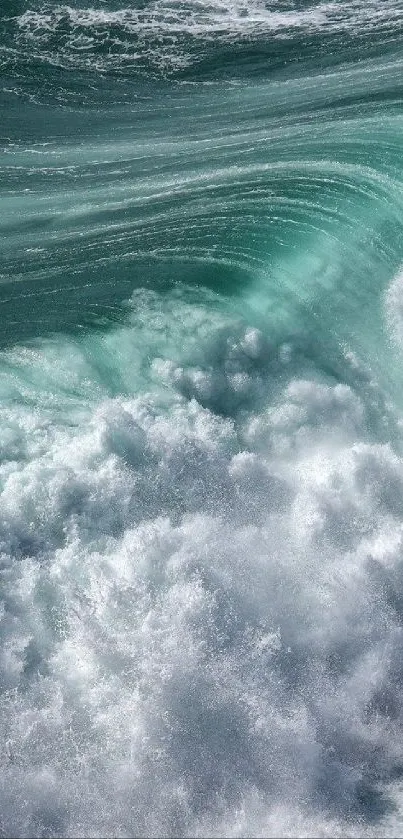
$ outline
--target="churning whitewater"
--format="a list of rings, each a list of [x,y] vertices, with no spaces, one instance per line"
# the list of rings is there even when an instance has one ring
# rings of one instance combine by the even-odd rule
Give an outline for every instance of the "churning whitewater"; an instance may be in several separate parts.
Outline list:
[[[403,826],[403,50],[402,0],[238,0],[139,0],[122,7],[118,0],[72,0],[70,5],[32,0],[4,0],[0,13],[1,112],[0,411],[0,835],[5,837],[402,836]]]

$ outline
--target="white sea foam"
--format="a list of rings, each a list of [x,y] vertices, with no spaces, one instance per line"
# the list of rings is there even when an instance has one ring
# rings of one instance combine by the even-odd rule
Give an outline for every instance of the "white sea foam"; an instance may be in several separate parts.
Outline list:
[[[399,270],[387,288],[385,295],[385,315],[390,337],[394,343],[401,351],[403,344],[403,271]]]
[[[278,32],[282,30],[303,29],[314,31],[330,24],[336,29],[362,23],[378,25],[383,21],[390,23],[401,17],[401,10],[394,0],[388,0],[380,6],[376,0],[365,4],[360,0],[348,4],[339,2],[309,3],[298,9],[285,8],[280,11],[278,2],[264,2],[257,0],[248,3],[236,2],[193,0],[185,4],[175,1],[155,0],[141,8],[125,8],[114,11],[103,8],[75,8],[68,5],[44,6],[39,11],[27,10],[17,20],[18,26],[29,31],[36,37],[46,38],[46,33],[52,33],[65,24],[91,31],[107,27],[121,27],[128,32],[143,30],[149,34],[160,32],[184,33],[203,38],[211,34],[242,34],[246,36],[264,28],[265,32]]]
[[[214,298],[190,306],[181,297],[138,292],[133,301],[133,324],[104,336],[43,342],[35,349],[10,351],[2,355],[1,630],[2,830],[5,835],[233,835],[398,835],[398,819],[386,818],[389,783],[402,767],[402,676],[401,669],[403,460],[388,446],[368,438],[366,400],[348,386],[299,374],[290,365],[290,347],[276,346],[255,327],[223,310]],[[124,378],[127,396],[111,398],[107,389],[117,376]]]
[[[388,31],[401,20],[401,7],[395,0],[385,0],[380,7],[378,0],[364,3],[360,0],[350,3],[330,2],[308,3],[299,8],[279,7],[278,2],[217,0],[194,0],[184,3],[173,0],[154,0],[139,8],[130,7],[113,10],[104,7],[80,8],[62,4],[41,4],[36,8],[31,8],[16,18],[19,48],[24,42],[41,48],[43,57],[47,56],[57,63],[73,63],[75,68],[88,65],[88,57],[92,56],[93,66],[105,68],[140,63],[146,60],[165,69],[178,69],[194,61],[193,48],[210,41],[231,42],[235,39],[266,38],[270,36],[289,38],[299,32],[311,34],[320,32],[368,34],[373,28]],[[102,46],[108,49],[106,57],[97,53]]]

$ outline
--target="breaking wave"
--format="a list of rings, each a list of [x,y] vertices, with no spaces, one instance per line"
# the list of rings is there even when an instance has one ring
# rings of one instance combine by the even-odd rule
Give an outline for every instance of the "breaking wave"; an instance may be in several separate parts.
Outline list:
[[[0,836],[398,836],[402,834],[403,408],[401,393],[403,221],[401,8],[399,3],[211,2],[96,3],[93,8],[9,0],[1,13],[2,107],[1,212],[0,504]]]

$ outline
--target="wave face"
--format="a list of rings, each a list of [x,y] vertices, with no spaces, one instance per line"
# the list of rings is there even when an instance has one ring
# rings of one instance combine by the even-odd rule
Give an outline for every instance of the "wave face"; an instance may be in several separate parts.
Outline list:
[[[122,8],[118,0],[58,4],[36,0],[4,0],[0,14],[1,199],[0,503],[0,835],[17,837],[174,836],[402,836],[403,824],[403,408],[401,377],[403,346],[403,8],[401,0],[246,0],[139,0]]]

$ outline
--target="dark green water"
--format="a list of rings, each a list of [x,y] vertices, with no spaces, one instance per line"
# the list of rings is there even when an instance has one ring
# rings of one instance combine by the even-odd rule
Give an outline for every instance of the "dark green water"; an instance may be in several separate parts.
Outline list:
[[[0,11],[0,237],[0,576],[0,836],[400,836],[402,831],[403,381],[403,5],[397,0],[343,2],[162,0],[129,4],[100,0],[91,6],[4,0]]]

